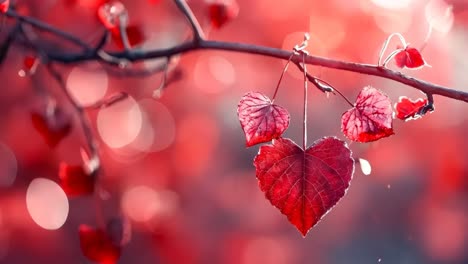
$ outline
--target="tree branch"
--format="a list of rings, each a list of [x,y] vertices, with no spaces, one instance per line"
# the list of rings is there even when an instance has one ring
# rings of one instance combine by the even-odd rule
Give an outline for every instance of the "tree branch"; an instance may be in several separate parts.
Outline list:
[[[219,50],[260,55],[287,60],[291,53],[291,51],[275,48],[243,43],[205,40],[203,34],[197,21],[188,7],[184,0],[174,0],[179,8],[185,15],[191,24],[194,31],[195,40],[183,43],[170,48],[149,50],[144,51],[135,49],[128,51],[109,53],[109,55],[116,59],[128,60],[133,62],[164,57],[170,57],[176,55],[198,50]],[[392,80],[415,88],[427,94],[438,95],[466,102],[468,102],[468,93],[463,91],[453,89],[414,78],[399,72],[375,65],[350,62],[310,55],[306,55],[305,60],[306,64],[370,75]],[[34,18],[21,16],[10,9],[6,15],[20,21],[49,32],[81,46],[88,51],[82,52],[74,52],[65,53],[53,51],[46,51],[49,61],[64,63],[64,64],[75,63],[94,60],[108,64],[109,62],[105,60],[95,52],[88,45],[77,38],[52,26],[36,20]],[[302,61],[302,57],[298,55],[294,55],[291,61],[297,64]]]
[[[194,38],[197,43],[203,41],[205,38],[203,31],[198,21],[192,11],[188,5],[185,0],[175,0],[175,3],[181,12],[182,12],[189,22],[192,28],[192,31],[194,35]]]

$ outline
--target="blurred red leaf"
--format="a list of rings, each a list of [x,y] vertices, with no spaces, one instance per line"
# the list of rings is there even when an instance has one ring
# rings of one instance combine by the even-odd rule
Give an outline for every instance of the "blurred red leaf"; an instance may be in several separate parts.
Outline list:
[[[106,2],[108,2],[108,0],[64,0],[66,8],[67,7],[80,7],[93,8],[91,9],[97,8],[102,5]]]
[[[384,137],[390,136],[394,134],[392,126],[392,108],[390,100],[387,95],[383,94],[382,92],[370,86],[367,86],[361,90],[356,100],[355,106],[347,111],[342,116],[342,120],[341,129],[345,136],[351,140],[359,142],[368,142],[375,141]]]
[[[354,162],[351,156],[351,152],[344,141],[331,137],[327,137],[316,141],[305,151],[289,139],[281,138],[273,141],[271,145],[262,146],[254,161],[257,176],[261,190],[265,193],[267,199],[284,214],[293,225],[305,236],[310,229],[344,196],[346,190],[349,186],[354,170]]]
[[[95,175],[88,173],[82,165],[70,165],[66,163],[62,162],[59,167],[59,171],[60,185],[65,192],[69,196],[75,196],[91,194],[94,192],[95,179]]]
[[[210,20],[213,27],[218,29],[233,19],[238,16],[239,8],[237,3],[235,0],[231,0],[233,1],[225,2],[225,1],[217,3],[211,3],[208,7],[208,15]]]
[[[8,11],[10,4],[10,0],[0,0],[0,12],[2,13],[6,13]]]
[[[116,264],[121,254],[121,250],[120,246],[114,244],[112,240],[105,231],[99,229],[95,229],[89,226],[85,225],[80,225],[79,230],[80,245],[83,255],[87,257],[89,260],[97,262],[103,264]]]
[[[23,65],[25,68],[25,70],[30,70],[32,69],[36,62],[37,58],[32,56],[26,56],[23,61]]]
[[[406,121],[418,118],[422,116],[419,114],[421,109],[428,103],[427,99],[424,99],[420,98],[415,101],[414,101],[404,96],[399,97],[399,101],[395,104],[396,116],[398,118]]]
[[[25,58],[23,60],[23,65],[24,69],[23,69],[25,73],[30,73],[30,74],[34,73],[37,67],[38,63],[39,62],[37,57],[33,56],[25,56]]]
[[[256,144],[271,141],[272,139],[280,137],[289,125],[290,116],[287,110],[280,106],[273,104],[271,100],[266,96],[257,92],[249,92],[242,97],[238,105],[237,111],[239,120],[246,137],[246,146],[250,147]]]
[[[426,64],[420,52],[415,48],[414,48],[407,46],[405,49],[397,53],[394,58],[396,63],[397,67],[402,68],[407,67],[405,68],[415,69],[423,67]]]
[[[98,17],[101,22],[107,29],[111,31],[118,30],[120,25],[120,22],[121,18],[126,20],[127,18],[127,11],[125,7],[121,2],[117,1],[113,1],[113,2],[102,4],[99,8],[97,12]]]
[[[141,25],[131,25],[126,28],[126,31],[129,42],[131,46],[135,46],[140,44],[144,42],[145,40],[145,36]],[[112,33],[112,38],[115,43],[119,48],[123,48],[124,47],[121,36],[120,31],[121,30],[113,30]]]
[[[40,113],[34,112],[31,114],[32,122],[34,127],[41,135],[44,139],[47,144],[51,147],[55,147],[58,143],[70,133],[72,126],[71,121],[69,116],[64,113],[59,108],[55,108],[48,113]]]

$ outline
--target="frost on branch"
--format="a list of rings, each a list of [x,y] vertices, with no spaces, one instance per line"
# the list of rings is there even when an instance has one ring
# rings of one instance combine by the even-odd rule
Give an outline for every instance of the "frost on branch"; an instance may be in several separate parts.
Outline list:
[[[238,105],[237,111],[239,120],[246,137],[246,145],[249,147],[257,144],[271,141],[272,139],[280,137],[289,126],[290,116],[288,111],[284,108],[275,104],[266,96],[257,92],[249,92],[243,96]]]
[[[342,120],[341,129],[345,136],[351,140],[359,142],[369,142],[378,140],[382,138],[390,136],[394,134],[392,126],[392,108],[390,100],[387,95],[384,94],[380,91],[370,86],[367,86],[361,90],[356,100],[355,106],[347,111],[342,116]]]
[[[309,147],[305,151],[289,139],[281,138],[273,141],[271,145],[262,146],[254,161],[257,176],[261,190],[265,193],[266,198],[286,216],[291,223],[305,236],[310,229],[343,197],[350,183],[354,170],[354,162],[351,156],[351,152],[346,143],[333,137],[325,137],[315,142]]]

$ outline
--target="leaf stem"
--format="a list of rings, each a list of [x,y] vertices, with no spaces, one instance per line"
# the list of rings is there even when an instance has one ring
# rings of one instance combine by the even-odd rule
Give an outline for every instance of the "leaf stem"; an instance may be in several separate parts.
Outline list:
[[[185,0],[175,0],[175,3],[179,9],[184,15],[190,24],[191,25],[194,36],[194,40],[197,44],[198,43],[204,40],[205,36],[203,31],[198,21],[192,11],[188,5]]]
[[[307,117],[308,89],[307,69],[306,62],[305,64],[305,59],[306,53],[302,51],[303,61],[303,65],[304,71],[303,69],[304,77],[304,97],[303,116],[303,149],[305,152],[307,145]]]
[[[392,34],[388,36],[383,45],[380,51],[379,55],[378,62],[377,66],[381,66],[381,61],[384,54],[387,48],[389,43],[393,37],[397,36],[402,44],[403,45],[403,49],[407,47],[407,44],[403,36],[399,33],[392,33]]]
[[[273,103],[276,97],[281,83],[285,73],[286,72],[291,61],[295,53],[293,51],[287,61],[286,65],[285,65],[281,74],[278,82],[274,93],[272,97],[272,103]]]
[[[315,80],[323,83],[328,86],[333,88],[333,92],[335,92],[339,94],[351,107],[354,107],[354,105],[343,93],[333,86],[327,82],[323,80],[316,77],[315,76]]]

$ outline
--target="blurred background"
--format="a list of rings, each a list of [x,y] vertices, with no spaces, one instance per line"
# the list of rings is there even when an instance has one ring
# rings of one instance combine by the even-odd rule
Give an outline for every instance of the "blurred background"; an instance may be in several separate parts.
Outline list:
[[[84,106],[120,91],[128,92],[131,97],[108,108],[87,111],[102,156],[101,193],[104,219],[121,216],[129,220],[132,229],[130,241],[123,248],[120,263],[241,263],[297,264],[302,263],[389,263],[393,264],[436,263],[467,264],[468,255],[468,104],[435,95],[435,112],[417,120],[406,122],[394,120],[395,135],[372,144],[350,143],[355,159],[367,159],[372,167],[371,175],[363,175],[358,164],[348,192],[335,208],[304,238],[264,196],[258,186],[252,161],[259,147],[245,148],[245,139],[236,115],[237,103],[243,94],[252,90],[272,95],[285,61],[260,56],[218,51],[197,51],[175,58],[173,64],[181,73],[181,78],[170,83],[160,99],[152,99],[152,93],[161,83],[162,73],[145,78],[118,77],[105,66],[93,62],[57,66],[72,96]],[[78,232],[79,224],[96,225],[96,199],[92,197],[66,198],[58,185],[58,168],[60,163],[81,164],[80,148],[86,144],[76,116],[56,84],[40,64],[33,76],[20,77],[25,56],[33,56],[32,52],[16,46],[0,67],[1,92],[0,104],[0,263],[89,263],[81,253]],[[430,66],[417,71],[401,70],[407,75],[468,92],[468,2],[464,0],[341,0],[237,1],[239,13],[237,17],[219,29],[212,28],[208,14],[209,1],[191,0],[190,4],[210,39],[249,43],[287,49],[301,42],[304,32],[310,32],[311,39],[308,49],[310,54],[363,63],[376,63],[382,43],[392,32],[400,32],[413,47],[422,46],[431,22],[434,30],[422,55]],[[123,1],[128,10],[131,23],[138,24],[145,37],[140,49],[171,47],[187,39],[189,26],[172,1]],[[89,41],[95,40],[104,30],[96,17],[97,7],[103,2],[96,0],[16,0],[19,10]],[[403,95],[415,99],[425,96],[417,90],[385,79],[317,67],[309,67],[310,71],[338,88],[353,101],[364,86],[371,85],[384,91],[395,102]],[[308,142],[330,134],[346,140],[340,131],[340,117],[349,107],[340,97],[327,96],[310,86]],[[65,114],[73,117],[72,132],[54,148],[49,147],[31,122],[31,113],[44,106],[44,90],[54,97]],[[298,142],[301,138],[303,84],[300,72],[291,66],[281,86],[276,102],[291,111],[291,126],[284,135]],[[165,60],[152,60],[134,65],[141,68],[162,64]],[[44,33],[43,37],[65,47],[63,43]],[[118,46],[110,43],[107,50],[119,50]],[[399,44],[395,39],[388,47],[392,50]],[[11,28],[12,21],[7,20],[6,28]],[[1,33],[2,42],[8,29]],[[396,69],[392,61],[388,67]]]

